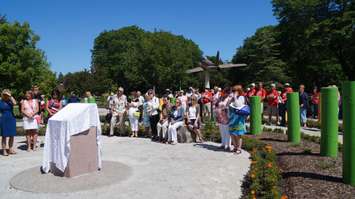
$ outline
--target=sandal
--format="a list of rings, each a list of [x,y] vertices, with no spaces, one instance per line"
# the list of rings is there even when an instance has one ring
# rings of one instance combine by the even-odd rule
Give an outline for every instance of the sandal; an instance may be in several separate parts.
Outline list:
[[[241,150],[237,149],[234,153],[237,155],[241,154],[243,152]]]
[[[11,155],[18,154],[13,150],[11,148],[11,151],[10,149],[8,153]]]
[[[6,149],[4,149],[3,152],[3,156],[9,156],[9,155],[6,151]]]

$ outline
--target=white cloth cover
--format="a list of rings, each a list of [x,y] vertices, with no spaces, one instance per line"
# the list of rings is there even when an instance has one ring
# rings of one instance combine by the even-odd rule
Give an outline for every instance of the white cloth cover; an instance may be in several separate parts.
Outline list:
[[[70,154],[70,139],[72,135],[75,135],[85,131],[92,127],[96,127],[97,133],[97,141],[98,149],[97,153],[98,157],[98,167],[100,170],[102,166],[101,161],[101,143],[100,145],[101,127],[99,117],[98,109],[96,104],[71,103],[57,113],[49,119],[48,124],[46,131],[43,158],[42,168],[45,173],[48,173],[50,169],[50,162],[54,163],[57,168],[63,172],[64,172],[68,162]]]

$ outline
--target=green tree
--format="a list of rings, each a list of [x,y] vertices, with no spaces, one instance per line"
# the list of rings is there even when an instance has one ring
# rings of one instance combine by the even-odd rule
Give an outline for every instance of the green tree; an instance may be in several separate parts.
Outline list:
[[[184,72],[189,68],[196,66],[202,55],[202,53],[197,45],[193,41],[186,39],[182,36],[177,36],[165,31],[148,32],[136,26],[129,26],[118,30],[106,31],[101,33],[95,40],[92,52],[92,71],[96,78],[109,80],[118,85],[122,86],[128,90],[132,90],[141,89],[145,90],[156,86],[158,91],[168,88],[177,89],[181,87],[185,87],[198,84],[198,79],[187,75]],[[99,81],[97,84],[101,84]]]
[[[354,26],[355,22],[354,7],[354,1],[350,0],[310,0],[306,1],[302,0],[273,0],[274,12],[280,23],[278,26],[280,33],[280,40],[282,48],[282,58],[287,62],[298,81],[309,85],[314,84],[324,85],[333,84],[338,84],[345,79],[355,79],[355,74],[354,59],[352,55],[355,53],[354,42]]]
[[[245,63],[249,66],[239,69],[232,69],[239,72],[232,72],[239,75],[230,77],[236,82],[245,83],[249,83],[252,81],[265,81],[263,82],[274,81],[285,82],[291,80],[286,72],[287,66],[285,62],[280,58],[280,44],[278,40],[279,33],[275,27],[271,26],[269,26],[258,29],[254,35],[250,37],[245,40],[243,46],[239,48],[233,58],[233,63]]]
[[[33,84],[39,85],[44,93],[48,93],[55,85],[55,74],[51,70],[43,52],[35,46],[39,40],[39,37],[30,29],[30,25],[26,22],[22,24],[18,22],[10,23],[4,18],[0,16],[0,80],[0,89],[8,88],[12,90],[15,95],[21,95],[26,90],[30,89]]]

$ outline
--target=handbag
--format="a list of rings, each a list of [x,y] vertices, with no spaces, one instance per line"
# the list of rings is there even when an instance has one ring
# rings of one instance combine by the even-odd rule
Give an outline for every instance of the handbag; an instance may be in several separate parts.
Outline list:
[[[35,115],[34,118],[36,120],[38,125],[41,124],[42,120],[41,122],[41,116],[39,115]]]
[[[244,105],[244,106],[238,109],[236,109],[236,114],[244,116],[249,116],[250,114],[250,107],[248,105]]]

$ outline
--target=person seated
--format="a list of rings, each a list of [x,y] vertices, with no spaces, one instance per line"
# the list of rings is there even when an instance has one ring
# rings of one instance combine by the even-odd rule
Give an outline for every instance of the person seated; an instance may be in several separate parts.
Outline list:
[[[197,99],[194,95],[191,99],[191,103],[187,109],[187,115],[186,113],[187,121],[187,127],[190,132],[194,134],[195,140],[195,142],[200,143],[204,142],[203,141],[202,136],[200,130],[200,107],[198,103],[197,104]]]
[[[71,103],[79,103],[80,101],[79,97],[78,97],[74,91],[72,91],[69,98],[68,99],[68,104]]]
[[[163,102],[162,107],[160,113],[160,119],[157,125],[157,129],[158,137],[159,141],[163,143],[166,143],[167,137],[167,133],[169,122],[169,114],[171,109],[170,104],[167,98],[168,97],[163,97]]]
[[[183,126],[184,124],[184,110],[181,103],[180,99],[177,99],[176,101],[176,105],[173,109],[170,116],[170,123],[168,129],[168,143],[173,145],[177,144],[177,129]]]

